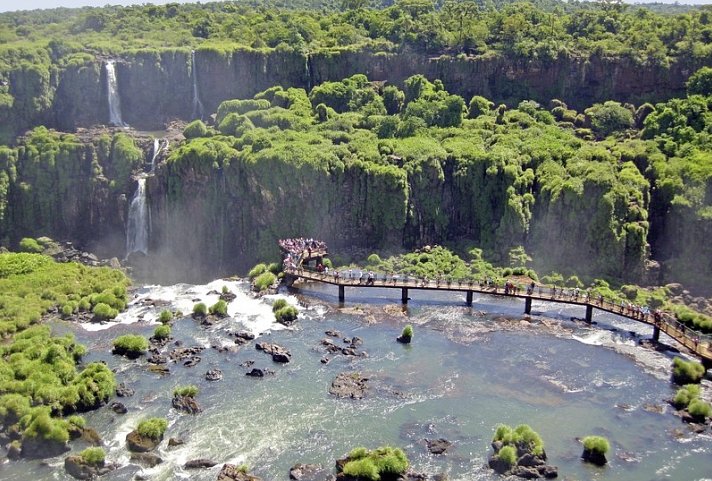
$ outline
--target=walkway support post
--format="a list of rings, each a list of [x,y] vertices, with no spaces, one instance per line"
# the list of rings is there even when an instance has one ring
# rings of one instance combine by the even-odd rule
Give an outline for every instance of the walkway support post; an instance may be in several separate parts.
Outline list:
[[[655,325],[654,324],[653,335],[652,340],[655,342],[659,342],[660,333],[660,329],[659,326]]]
[[[531,314],[532,297],[526,297],[525,302],[525,308],[524,312],[527,314]]]
[[[402,304],[407,304],[408,300],[408,289],[404,287],[403,289],[402,287],[402,294],[401,298]]]
[[[473,292],[470,290],[468,290],[466,294],[466,303],[468,306],[472,306],[473,300]]]
[[[593,323],[592,322],[593,305],[587,305],[586,308],[585,321],[589,324]]]
[[[339,285],[338,288],[338,296],[339,302],[343,303],[345,299],[345,288],[343,285]]]

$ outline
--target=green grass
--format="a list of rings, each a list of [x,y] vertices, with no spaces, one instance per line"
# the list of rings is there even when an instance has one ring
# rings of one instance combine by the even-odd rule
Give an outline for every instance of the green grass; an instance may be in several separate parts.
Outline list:
[[[161,324],[166,324],[170,322],[173,318],[173,314],[171,311],[167,310],[163,310],[160,314],[158,319]]]
[[[506,446],[523,447],[537,456],[544,453],[544,445],[540,436],[529,426],[524,424],[520,425],[513,429],[509,426],[502,424],[497,426],[493,442],[500,441]]]
[[[401,333],[401,337],[409,339],[413,338],[414,331],[412,325],[408,324],[410,325],[407,325],[403,328]]]
[[[267,271],[268,267],[265,263],[261,263],[256,265],[248,272],[248,277],[252,280],[259,276]]]
[[[284,299],[279,299],[275,300],[272,306],[272,311],[276,313],[276,312],[285,307],[288,305],[287,301]]]
[[[284,307],[275,311],[275,320],[283,324],[290,324],[296,320],[298,316],[298,310],[293,306],[288,305]]]
[[[605,437],[597,436],[588,436],[583,439],[583,445],[585,450],[602,455],[604,455],[610,450],[610,446],[609,442]]]
[[[105,457],[106,455],[104,449],[100,447],[89,447],[80,452],[79,455],[86,464],[93,466],[103,466],[105,462]]]
[[[151,418],[140,422],[136,429],[139,435],[156,440],[161,440],[168,426],[167,420],[163,418]]]
[[[704,375],[705,369],[702,364],[696,361],[686,361],[681,358],[677,357],[673,359],[673,370],[672,377],[674,382],[679,385],[692,384],[699,383]]]
[[[167,325],[160,325],[162,326],[157,326],[154,331],[153,336],[155,339],[160,340],[168,339],[170,337],[171,333],[171,327]]]
[[[19,247],[22,252],[31,253],[41,253],[43,250],[42,246],[33,238],[24,238],[19,242]]]
[[[698,419],[702,420],[706,418],[712,417],[712,406],[708,403],[700,399],[693,399],[688,406],[688,410],[689,414]]]
[[[144,336],[130,334],[120,336],[113,341],[114,350],[122,354],[133,355],[140,355],[145,353],[150,345],[148,341]]]
[[[517,452],[515,447],[511,446],[503,446],[497,454],[497,458],[501,460],[511,467],[517,464]]]
[[[205,316],[207,313],[207,307],[204,303],[200,302],[201,303],[196,303],[193,307],[193,315],[198,316]]]
[[[700,398],[700,386],[696,384],[689,384],[681,387],[676,393],[672,401],[674,406],[679,409],[683,409],[687,408],[690,403],[694,400]]]
[[[210,306],[209,310],[210,314],[219,316],[223,317],[227,315],[227,303],[222,300],[218,300],[214,305]]]
[[[383,475],[389,478],[394,478],[405,472],[408,467],[409,462],[405,454],[401,449],[388,446],[384,446],[370,451],[365,448],[356,448],[350,452],[348,457],[349,461],[344,465],[343,472],[348,475],[372,481],[379,481]]]
[[[276,280],[276,276],[270,272],[264,272],[255,278],[253,282],[255,290],[259,292],[265,291],[273,285]]]
[[[196,397],[199,392],[198,386],[193,385],[187,386],[180,386],[174,389],[173,394],[174,396],[191,397]]]

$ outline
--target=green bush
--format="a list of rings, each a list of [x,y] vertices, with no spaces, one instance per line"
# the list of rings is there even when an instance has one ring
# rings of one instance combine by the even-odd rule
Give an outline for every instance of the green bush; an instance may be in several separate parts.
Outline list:
[[[207,315],[207,307],[204,303],[200,302],[201,303],[196,303],[193,307],[193,315],[198,316],[203,316]]]
[[[275,320],[280,323],[287,325],[291,324],[297,319],[298,315],[298,310],[293,306],[289,306],[289,305],[275,311]]]
[[[253,282],[254,288],[257,292],[261,292],[269,288],[273,285],[276,280],[276,276],[270,272],[264,272],[256,277]]]
[[[413,326],[409,324],[405,326],[402,330],[401,337],[409,339],[412,339],[414,332]]]
[[[704,375],[705,369],[701,363],[694,361],[685,361],[681,358],[677,357],[673,361],[673,380],[677,385],[694,384],[699,383]]]
[[[127,355],[140,355],[145,353],[150,345],[148,341],[145,337],[138,335],[128,334],[120,336],[113,341],[114,352],[118,354]]]
[[[156,327],[155,331],[154,329],[153,337],[158,340],[164,340],[169,338],[171,334],[171,327],[167,325],[162,325],[157,327]]]
[[[608,452],[610,448],[609,441],[605,437],[597,436],[588,436],[583,439],[583,445],[585,450],[602,455],[604,455]]]
[[[156,440],[161,440],[167,428],[168,424],[167,420],[163,418],[151,418],[140,422],[136,430],[139,435]]]
[[[356,448],[349,454],[348,461],[344,466],[343,473],[355,477],[376,481],[380,480],[382,475],[388,478],[394,478],[405,472],[408,467],[409,463],[405,454],[401,449],[385,446],[369,451],[364,448]]]
[[[103,448],[99,447],[89,447],[80,452],[79,455],[86,464],[93,466],[103,466],[105,462],[105,452]]]
[[[160,314],[158,319],[160,323],[165,324],[169,323],[173,318],[173,314],[171,311],[167,310],[163,310]]]
[[[251,280],[255,279],[258,276],[266,272],[267,270],[267,265],[263,263],[261,263],[256,265],[249,271],[248,276]]]
[[[208,130],[205,124],[200,120],[195,120],[187,125],[184,130],[183,134],[186,139],[191,139],[201,137],[206,137],[208,133]]]
[[[19,242],[19,247],[21,252],[30,253],[41,253],[43,250],[42,246],[33,238],[24,238]]]
[[[214,305],[212,305],[209,309],[210,314],[218,316],[223,317],[227,315],[227,303],[221,299],[217,301]]]
[[[517,459],[516,448],[512,446],[503,446],[497,454],[497,458],[504,462],[511,467],[517,464]]]
[[[696,384],[688,384],[680,388],[676,393],[672,401],[673,405],[679,409],[683,409],[687,408],[690,403],[694,400],[699,398],[700,394],[700,386]]]
[[[369,255],[367,259],[367,264],[371,266],[376,266],[380,264],[381,263],[381,259],[377,254],[373,253],[374,254]]]
[[[173,390],[173,396],[193,397],[197,396],[199,390],[197,386],[193,385],[186,386],[180,386]]]
[[[282,265],[279,263],[270,263],[267,268],[268,271],[276,275],[278,275],[282,270]]]
[[[272,306],[272,311],[275,312],[287,306],[288,304],[286,300],[284,299],[276,299]]]
[[[712,406],[708,403],[700,399],[694,399],[689,403],[688,410],[689,414],[698,419],[702,419],[712,417]]]
[[[50,410],[47,406],[33,408],[30,413],[22,418],[20,425],[24,429],[23,436],[29,438],[39,438],[60,443],[65,443],[69,440],[68,423],[59,419],[54,419],[50,417]]]
[[[66,420],[69,424],[70,425],[80,429],[82,429],[86,426],[86,422],[84,418],[82,416],[76,415],[70,415]]]
[[[101,303],[96,304],[92,310],[92,312],[94,315],[94,319],[101,322],[107,321],[113,319],[118,315],[118,311],[107,304],[99,302]]]
[[[506,446],[522,447],[530,451],[536,456],[543,454],[544,450],[543,442],[538,434],[529,426],[524,424],[520,425],[513,429],[509,426],[501,424],[497,426],[493,442],[500,441]]]

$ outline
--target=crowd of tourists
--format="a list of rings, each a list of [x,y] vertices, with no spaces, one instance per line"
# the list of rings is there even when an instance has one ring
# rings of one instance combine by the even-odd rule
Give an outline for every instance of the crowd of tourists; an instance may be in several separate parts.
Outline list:
[[[295,268],[300,265],[301,258],[310,258],[313,253],[326,253],[327,247],[325,242],[310,238],[299,238],[280,239],[278,243],[280,247],[285,253],[283,264],[287,268]]]

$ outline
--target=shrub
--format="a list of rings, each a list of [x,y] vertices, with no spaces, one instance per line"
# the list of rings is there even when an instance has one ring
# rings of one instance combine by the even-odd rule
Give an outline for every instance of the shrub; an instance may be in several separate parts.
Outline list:
[[[199,390],[197,386],[193,385],[186,386],[180,386],[176,388],[173,392],[174,396],[193,397],[197,396]]]
[[[74,312],[74,309],[72,304],[68,303],[64,304],[61,308],[61,312],[62,316],[67,317],[71,316]]]
[[[140,422],[136,430],[139,435],[156,440],[161,440],[167,428],[168,424],[167,419],[161,418],[151,418]]]
[[[222,294],[228,294],[230,292],[227,286],[225,285],[223,285],[221,290]]]
[[[375,266],[381,263],[381,259],[377,254],[373,253],[374,254],[369,255],[367,259],[367,264],[373,266]]]
[[[89,447],[80,452],[79,455],[86,464],[93,466],[103,466],[105,461],[105,452],[103,448],[99,447]]]
[[[272,311],[275,312],[287,306],[288,304],[286,300],[284,299],[276,299],[272,306]]]
[[[351,476],[358,479],[367,479],[372,481],[376,481],[380,480],[380,475],[376,466],[370,458],[363,458],[351,461],[350,461],[344,466],[343,470],[344,474]]]
[[[227,315],[227,304],[224,300],[219,300],[214,304],[209,309],[210,314],[220,316],[218,317],[223,317]]]
[[[190,139],[207,136],[208,130],[205,124],[200,120],[195,120],[187,125],[184,130],[183,134],[186,139]]]
[[[167,325],[162,325],[157,327],[156,327],[155,331],[154,329],[153,337],[158,340],[164,340],[169,338],[171,334],[171,327]]]
[[[688,410],[689,414],[698,419],[702,419],[712,417],[712,406],[708,403],[700,399],[693,399],[688,406]]]
[[[515,465],[517,462],[516,448],[512,446],[503,446],[497,454],[497,458],[509,465],[510,467]]]
[[[145,353],[150,345],[147,339],[139,335],[128,334],[120,336],[113,341],[114,353],[117,354],[130,356],[138,356]]]
[[[585,450],[601,455],[605,455],[609,451],[610,447],[608,440],[604,437],[598,436],[588,436],[583,439],[583,445]]]
[[[70,425],[80,429],[82,429],[86,426],[86,422],[84,418],[82,416],[76,415],[70,415],[66,420],[69,424]]]
[[[704,375],[705,369],[701,363],[694,361],[685,361],[681,358],[677,357],[673,359],[673,381],[679,385],[699,383]]]
[[[92,312],[94,315],[94,319],[101,322],[107,321],[115,318],[118,314],[118,310],[114,309],[107,304],[99,302],[101,303],[96,304],[92,310]]]
[[[276,279],[276,276],[270,272],[264,272],[258,276],[254,280],[254,289],[259,292],[263,291],[267,289],[273,285]]]
[[[298,310],[293,306],[285,306],[275,312],[275,317],[276,321],[283,324],[288,325],[292,323],[297,319],[298,315]]]
[[[412,325],[409,324],[404,327],[401,334],[401,337],[409,339],[412,339],[414,332]]]
[[[536,456],[543,454],[544,450],[543,442],[538,434],[528,425],[522,424],[513,429],[509,426],[505,425],[498,425],[492,442],[500,441],[506,446],[522,447],[530,451]]]
[[[270,263],[267,268],[268,271],[276,275],[280,273],[282,271],[281,264],[279,263]]]
[[[695,384],[689,384],[680,388],[676,393],[672,401],[672,404],[679,409],[687,408],[689,404],[700,396],[700,386]]]
[[[267,271],[267,265],[263,263],[255,265],[250,271],[249,270],[248,276],[251,280],[262,274]]]
[[[198,316],[205,316],[207,313],[207,307],[204,303],[200,302],[200,303],[195,304],[193,308],[193,315]]]
[[[384,475],[389,478],[394,478],[406,471],[409,464],[408,460],[405,454],[401,449],[385,446],[369,451],[364,448],[356,448],[349,454],[348,461],[344,466],[343,470],[344,474],[359,478],[367,479],[377,481]]]
[[[19,242],[19,247],[21,252],[32,253],[41,253],[43,250],[42,246],[33,238],[24,238]]]
[[[20,423],[21,427],[25,428],[22,436],[30,438],[39,438],[60,443],[66,443],[69,439],[69,433],[67,429],[67,423],[61,420],[50,418],[50,408],[42,406],[42,407],[33,408],[30,413],[23,418]]]
[[[172,312],[167,310],[163,310],[160,314],[158,319],[160,323],[165,324],[169,323],[173,318],[173,314]]]

